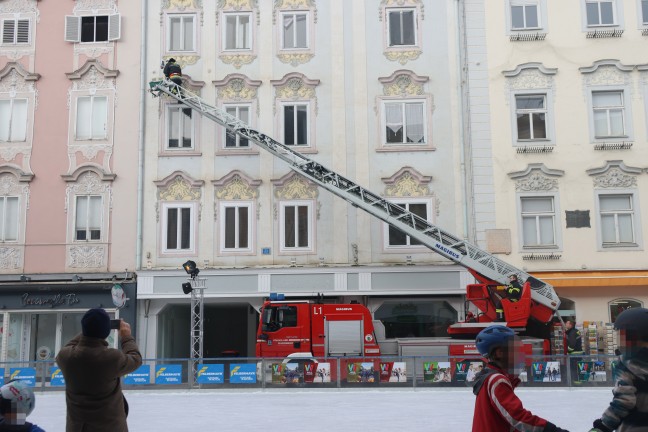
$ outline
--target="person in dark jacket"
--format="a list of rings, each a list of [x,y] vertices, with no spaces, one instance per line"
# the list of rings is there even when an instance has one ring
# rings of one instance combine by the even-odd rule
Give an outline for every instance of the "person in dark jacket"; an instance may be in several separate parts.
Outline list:
[[[511,274],[509,277],[509,284],[505,287],[499,285],[496,289],[489,287],[489,296],[495,307],[496,313],[496,322],[505,322],[504,311],[501,300],[504,297],[508,299],[512,302],[516,302],[520,300],[523,288],[515,274]]]
[[[66,403],[67,407],[66,432],[80,432],[84,431],[101,432],[127,432],[127,404],[122,392],[120,377],[136,370],[142,363],[142,357],[131,333],[130,325],[121,319],[119,330],[121,349],[109,348],[105,339],[110,335],[110,317],[102,308],[94,308],[86,312],[81,321],[82,332],[67,343],[56,356],[56,361],[62,372],[66,383]]]
[[[36,425],[26,421],[27,416],[32,412],[35,406],[35,397],[33,391],[24,381],[18,380],[11,380],[0,388],[0,432],[46,432]]]
[[[619,373],[613,392],[613,399],[609,406],[604,412],[600,419],[595,420],[593,424],[594,428],[589,432],[648,432],[648,308],[633,308],[623,311],[617,318],[614,324],[615,329],[619,331],[620,354]]]
[[[174,89],[177,89],[182,86],[182,71],[180,65],[179,66],[174,58],[170,58],[164,67],[163,72],[166,78],[168,79],[179,87]]]
[[[531,432],[567,432],[544,419],[533,414],[524,408],[522,403],[513,390],[521,383],[518,375],[523,370],[520,366],[524,361],[520,340],[512,329],[501,325],[492,325],[481,331],[476,338],[476,346],[481,355],[488,359],[488,366],[477,375],[473,389],[476,399],[473,419],[472,432],[497,432],[508,431]]]
[[[567,343],[567,348],[569,356],[568,360],[571,373],[571,380],[573,383],[580,384],[581,380],[578,364],[582,360],[582,356],[584,353],[582,346],[582,336],[580,331],[575,326],[575,322],[573,318],[568,318],[565,322],[565,328],[566,330],[565,335]]]

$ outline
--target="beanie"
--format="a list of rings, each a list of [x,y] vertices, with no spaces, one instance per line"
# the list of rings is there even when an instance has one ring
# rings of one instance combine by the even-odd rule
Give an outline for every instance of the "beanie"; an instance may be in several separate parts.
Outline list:
[[[107,338],[110,333],[110,317],[104,309],[100,308],[94,308],[87,311],[82,318],[81,322],[82,328],[82,335],[90,337],[94,337],[103,339]]]

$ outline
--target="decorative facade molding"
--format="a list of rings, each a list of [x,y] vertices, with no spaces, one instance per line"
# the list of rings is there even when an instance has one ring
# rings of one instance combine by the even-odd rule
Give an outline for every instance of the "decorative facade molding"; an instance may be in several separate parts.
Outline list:
[[[422,49],[414,49],[404,50],[398,49],[400,50],[394,50],[384,51],[383,53],[386,58],[391,61],[398,61],[401,65],[405,65],[409,61],[416,60],[422,53]]]
[[[34,13],[39,14],[39,10],[37,4],[37,0],[5,0],[0,2],[0,14],[13,14],[30,13]]]
[[[554,87],[554,83],[553,76],[557,73],[557,69],[553,68],[547,68],[540,63],[533,62],[519,65],[514,70],[504,71],[501,73],[507,78],[506,83],[507,91],[541,89],[549,89]]]
[[[641,174],[643,170],[640,168],[626,166],[623,161],[617,160],[607,161],[607,163],[602,167],[587,170],[587,174],[593,177],[594,188],[632,188],[637,186],[637,175]]]
[[[0,168],[0,176],[3,176],[3,174],[8,174],[14,177],[18,182],[25,183],[29,182],[33,179],[34,175],[30,173],[26,173],[19,168],[7,165],[2,165]]]
[[[258,186],[262,183],[261,180],[254,180],[239,170],[235,170],[218,180],[211,181],[215,188],[215,197],[219,200],[253,200],[258,198],[259,194]]]
[[[319,79],[313,80],[298,72],[293,72],[286,75],[281,80],[270,80],[271,84],[275,87],[275,99],[300,101],[305,100],[312,100],[315,104],[315,114],[318,110],[317,101],[316,88],[320,83]]]
[[[592,66],[579,68],[580,72],[582,73],[585,86],[616,85],[629,85],[631,82],[631,77],[629,73],[634,70],[634,66],[623,65],[619,60],[600,60],[594,62]]]
[[[109,90],[116,91],[116,78],[119,74],[119,70],[110,70],[103,66],[100,61],[93,59],[89,59],[82,67],[71,73],[66,73],[66,76],[73,82],[72,86],[68,91],[68,109],[71,105],[72,91],[87,90],[92,96],[99,90]]]
[[[274,194],[277,199],[283,200],[309,199],[313,200],[317,198],[319,193],[317,185],[292,171],[276,180],[272,180],[271,183],[275,186]]]
[[[75,171],[70,174],[62,175],[63,180],[67,182],[81,182],[82,177],[86,178],[85,182],[89,184],[94,182],[94,180],[91,182],[88,180],[89,176],[95,178],[100,182],[112,182],[116,178],[116,174],[108,173],[102,168],[98,166],[94,165],[84,165],[77,167]]]
[[[65,208],[65,212],[68,212],[70,200],[74,195],[105,195],[109,204],[109,209],[112,205],[112,189],[110,181],[102,181],[100,173],[98,173],[98,168],[85,166],[78,169],[73,176],[61,176],[70,183],[66,186]]]
[[[420,96],[425,94],[424,86],[429,80],[429,76],[420,76],[409,70],[397,70],[388,77],[383,77],[379,78],[379,82],[383,85],[383,94],[386,96],[403,97]]]
[[[8,167],[0,167],[0,196],[19,196],[24,200],[25,204],[24,208],[28,210],[30,199],[30,190],[28,182],[33,178],[33,175],[25,174],[16,169]],[[24,217],[24,213],[21,212],[21,217]]]
[[[196,64],[201,57],[197,55],[179,55],[173,54],[175,55],[164,55],[162,58],[165,63],[171,58],[174,58],[178,64],[183,68],[187,66]],[[185,75],[183,75],[183,82],[185,78]]]
[[[69,247],[69,267],[74,268],[99,268],[104,266],[106,249],[103,245],[89,246],[76,246],[74,245]]]
[[[386,8],[391,7],[418,7],[420,12],[421,19],[424,20],[424,5],[423,1],[419,0],[381,0],[379,7],[379,19],[382,23],[383,19],[383,13]]]
[[[276,56],[281,62],[285,64],[289,64],[295,67],[301,64],[308,63],[316,54],[310,53],[303,52],[305,53],[281,53]]]
[[[110,160],[110,156],[112,155],[112,145],[100,144],[86,144],[82,145],[68,145],[68,153],[71,158],[78,152],[80,152],[86,161],[90,161],[96,159],[99,152],[104,152],[107,157],[103,159],[107,160],[106,161]]]
[[[425,176],[423,175],[415,169],[410,167],[404,167],[390,177],[380,179],[387,185],[385,188],[385,196],[390,197],[421,197],[430,195],[429,184],[432,180],[432,176]]]
[[[202,9],[202,0],[163,0],[161,3],[161,10],[165,10],[172,9],[176,10],[183,11],[190,9]]]
[[[0,158],[6,162],[10,162],[15,160],[15,159],[18,154],[22,154],[24,158],[25,162],[27,162],[31,156],[31,148],[28,146],[18,146],[6,147],[2,146],[0,149]],[[28,169],[28,163],[26,163]]]
[[[200,180],[195,180],[183,171],[175,171],[164,179],[163,180],[154,182],[158,189],[158,201],[199,201],[201,198],[204,181]]]
[[[13,98],[20,92],[31,92],[36,94],[35,82],[40,79],[41,75],[36,73],[28,73],[19,62],[8,62],[0,71],[0,93],[9,93],[9,96]]]
[[[508,174],[509,178],[515,181],[516,192],[545,192],[558,190],[558,177],[564,176],[564,171],[547,168],[543,163],[534,163],[528,165],[526,169],[522,171],[512,172]]]
[[[307,9],[312,11],[313,15],[314,23],[318,22],[317,21],[317,8],[314,0],[274,0],[273,11],[273,25],[276,24],[276,19],[277,11],[284,10],[302,10]]]
[[[242,74],[233,73],[226,76],[223,80],[213,81],[213,83],[217,90],[217,96],[219,100],[234,101],[234,102],[243,101],[251,101],[257,99],[257,91],[263,81],[258,80],[252,80]]]
[[[258,0],[218,0],[216,8],[216,24],[218,27],[219,23],[220,12],[225,11],[239,12],[240,11],[250,11],[255,13],[256,17],[256,25],[259,26],[260,24],[260,12],[258,4]]]
[[[230,64],[236,68],[236,69],[240,69],[242,65],[251,64],[257,57],[256,55],[248,54],[222,54],[224,55],[219,55],[219,59],[226,64]]]
[[[22,267],[23,249],[16,247],[0,247],[0,269],[6,270],[10,270],[17,269]]]

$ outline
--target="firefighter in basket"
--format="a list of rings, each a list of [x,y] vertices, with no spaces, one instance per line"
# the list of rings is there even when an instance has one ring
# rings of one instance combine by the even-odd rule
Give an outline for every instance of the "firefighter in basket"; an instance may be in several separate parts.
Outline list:
[[[519,301],[522,295],[522,290],[523,288],[515,274],[511,274],[509,277],[509,283],[505,288],[497,287],[493,288],[489,287],[489,294],[492,302],[495,306],[497,316],[496,318],[496,322],[505,322],[503,306],[501,302],[502,298],[506,298],[513,302]]]
[[[180,66],[174,58],[170,58],[165,65],[163,70],[164,76],[176,85],[170,90],[174,93],[180,92],[182,83],[182,71]]]

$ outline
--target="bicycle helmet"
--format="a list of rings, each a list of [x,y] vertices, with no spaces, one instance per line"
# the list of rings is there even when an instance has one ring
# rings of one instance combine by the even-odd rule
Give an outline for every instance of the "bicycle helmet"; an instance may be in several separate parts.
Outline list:
[[[502,325],[492,325],[480,332],[477,336],[475,341],[477,349],[482,356],[487,357],[492,353],[495,348],[507,346],[509,341],[510,340],[515,337],[515,332],[511,329]]]
[[[633,340],[637,340],[648,341],[648,309],[644,308],[630,308],[619,314],[614,324],[615,330],[626,330],[626,338],[629,338]]]
[[[35,399],[33,391],[24,381],[18,380],[11,380],[1,387],[0,388],[0,415],[4,416],[9,413],[16,414],[21,414],[27,417],[33,410],[35,406]]]

